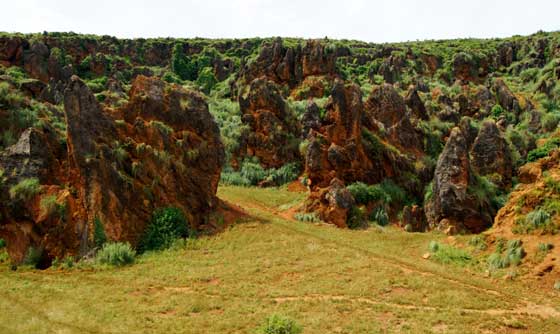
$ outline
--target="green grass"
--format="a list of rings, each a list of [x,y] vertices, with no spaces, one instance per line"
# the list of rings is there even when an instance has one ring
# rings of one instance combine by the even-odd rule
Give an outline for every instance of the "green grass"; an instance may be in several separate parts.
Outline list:
[[[25,179],[21,181],[17,184],[11,187],[9,191],[10,197],[11,199],[16,200],[26,201],[30,199],[36,195],[40,192],[41,188],[38,178],[28,178],[30,179]]]
[[[504,321],[513,317],[527,327],[527,332],[554,333],[560,329],[560,320],[556,317],[543,318],[518,311],[527,302],[543,305],[555,305],[548,294],[518,281],[493,281],[471,267],[454,266],[421,259],[431,239],[441,244],[447,236],[435,233],[407,233],[395,228],[357,230],[346,230],[287,220],[278,215],[279,208],[304,199],[305,194],[289,192],[281,188],[262,189],[227,186],[219,188],[219,197],[243,207],[251,217],[217,235],[184,241],[167,250],[147,253],[137,257],[134,265],[117,268],[109,267],[80,268],[77,264],[70,271],[54,269],[39,271],[25,269],[14,272],[5,267],[0,270],[0,333],[57,333],[255,333],[271,315],[278,314],[293,320],[302,327],[305,334],[342,333],[430,333],[440,331],[447,333],[504,333],[512,331]],[[470,237],[457,236],[457,241],[466,243]]]

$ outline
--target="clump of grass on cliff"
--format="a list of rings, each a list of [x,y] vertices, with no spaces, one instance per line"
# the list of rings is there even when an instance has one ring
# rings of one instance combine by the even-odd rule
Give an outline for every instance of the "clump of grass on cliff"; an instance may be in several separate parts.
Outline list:
[[[41,190],[40,181],[36,178],[29,178],[21,181],[17,184],[11,187],[9,191],[10,197],[13,200],[27,201],[39,193]]]

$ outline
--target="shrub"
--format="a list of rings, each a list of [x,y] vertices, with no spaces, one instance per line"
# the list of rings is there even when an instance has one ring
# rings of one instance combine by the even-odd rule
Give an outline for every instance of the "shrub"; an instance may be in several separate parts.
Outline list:
[[[460,266],[464,266],[470,262],[472,258],[470,254],[463,250],[445,244],[441,244],[432,240],[429,245],[429,249],[432,254],[432,258],[437,261],[444,264],[456,264]]]
[[[311,222],[315,223],[316,222],[321,222],[320,218],[318,217],[316,213],[312,212],[313,213],[296,213],[294,216],[295,219],[302,222]]]
[[[176,239],[188,237],[189,232],[188,227],[188,223],[183,213],[179,208],[173,207],[168,207],[155,210],[153,214],[150,222],[141,241],[140,247],[140,251],[157,250],[165,249],[171,246]]]
[[[503,246],[501,245],[497,246],[495,252],[488,257],[487,262],[489,269],[493,270],[498,269],[506,268],[510,266],[516,266],[521,263],[522,259],[525,255],[525,252],[522,246],[522,242],[519,240],[509,240],[507,244],[504,254],[502,254],[503,250]]]
[[[11,187],[9,191],[11,199],[16,200],[26,201],[30,199],[36,195],[40,192],[40,184],[38,178],[30,178],[20,181],[18,184]]]
[[[2,249],[6,247],[6,242],[5,240],[0,238],[0,249]]]
[[[547,156],[549,155],[551,151],[559,147],[560,145],[560,138],[553,138],[549,140],[546,143],[539,147],[535,149],[530,151],[527,156],[527,162],[532,162]]]
[[[542,252],[547,252],[551,250],[554,246],[552,244],[548,243],[539,243],[538,246],[538,250]]]
[[[269,169],[264,169],[256,159],[245,159],[242,164],[239,172],[234,171],[231,167],[224,169],[221,176],[221,181],[223,184],[245,186],[257,185],[263,181],[268,181],[272,184],[279,186],[293,181],[297,179],[300,173],[300,167],[298,163],[288,163],[277,169],[273,168]]]
[[[492,116],[495,118],[499,118],[505,112],[503,108],[498,104],[495,104],[491,110]]]
[[[48,195],[50,196],[43,197],[40,202],[40,206],[43,214],[49,217],[55,216],[61,218],[65,216],[66,210],[66,205],[57,203],[57,199],[56,195]]]
[[[391,197],[385,192],[381,185],[368,185],[361,182],[357,182],[347,186],[347,188],[353,196],[357,204],[361,204],[365,205],[371,202],[379,201],[382,203],[388,203],[391,201]]]
[[[515,221],[515,225],[512,230],[514,233],[518,234],[529,233],[535,230],[541,230],[546,233],[556,233],[557,228],[552,219],[551,215],[545,209],[541,208],[537,208],[529,213],[523,218],[519,218]]]
[[[480,250],[482,251],[487,249],[487,245],[485,239],[482,235],[475,235],[469,240],[468,244],[478,250]]]
[[[275,314],[266,319],[265,323],[258,329],[257,333],[262,334],[299,334],[302,332],[302,328],[293,320],[289,318],[279,315]]]
[[[22,264],[27,265],[36,268],[41,260],[43,253],[43,249],[36,247],[30,246],[27,251]]]
[[[560,121],[560,113],[555,112],[553,113],[548,113],[543,116],[542,121],[542,127],[545,131],[549,132],[555,130],[558,125]]]
[[[218,82],[215,76],[214,77],[213,69],[210,67],[204,67],[200,72],[196,81],[197,84],[204,93],[209,94],[210,92]]]
[[[362,228],[366,227],[367,223],[366,219],[365,219],[363,210],[361,208],[354,206],[349,210],[346,223],[349,229],[354,229]]]
[[[504,205],[505,201],[504,197],[500,194],[499,189],[495,184],[486,177],[478,175],[475,175],[475,181],[473,184],[469,184],[468,192],[475,197],[480,207],[489,206],[496,210],[500,209]]]
[[[389,219],[388,215],[386,211],[383,207],[378,207],[371,212],[370,217],[370,221],[372,221],[381,226],[385,226],[389,224]]]
[[[135,252],[128,243],[122,243],[118,242],[116,243],[106,243],[101,250],[97,253],[96,257],[97,263],[104,264],[121,267],[133,263],[135,258]]]
[[[424,204],[426,204],[432,199],[433,195],[433,181],[432,181],[425,187],[424,194]]]
[[[107,239],[103,224],[99,218],[100,217],[95,217],[94,222],[94,234],[93,232],[94,243],[96,247],[100,248],[106,243]]]

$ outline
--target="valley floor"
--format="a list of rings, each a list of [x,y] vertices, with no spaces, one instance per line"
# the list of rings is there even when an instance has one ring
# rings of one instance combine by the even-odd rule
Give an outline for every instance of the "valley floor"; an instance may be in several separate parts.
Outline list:
[[[556,292],[532,288],[527,282],[485,277],[484,272],[472,266],[444,265],[423,257],[431,240],[445,241],[446,236],[434,233],[406,233],[395,228],[375,228],[359,231],[337,229],[329,226],[294,221],[285,211],[301,202],[306,195],[285,190],[220,187],[219,197],[244,209],[250,216],[217,235],[195,239],[167,251],[140,256],[134,265],[120,269],[24,270],[12,271],[3,267],[0,272],[0,333],[252,333],[270,314],[282,314],[294,319],[304,327],[304,333],[560,333],[560,298]]]

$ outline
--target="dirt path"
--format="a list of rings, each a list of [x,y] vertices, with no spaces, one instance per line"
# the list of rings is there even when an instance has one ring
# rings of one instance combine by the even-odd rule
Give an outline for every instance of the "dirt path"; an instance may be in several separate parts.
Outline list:
[[[487,309],[485,310],[460,308],[457,310],[469,313],[482,313],[490,315],[523,315],[540,316],[544,318],[554,317],[560,319],[560,311],[552,306],[548,305],[536,304],[525,298],[518,295],[496,289],[486,288],[451,276],[440,273],[436,273],[413,265],[397,259],[381,255],[370,250],[348,244],[344,244],[322,236],[299,230],[288,225],[278,223],[274,225],[291,232],[337,245],[339,247],[345,248],[364,253],[368,256],[387,265],[396,267],[406,272],[413,272],[422,275],[435,277],[445,282],[505,298],[509,301],[513,301],[520,306],[514,309]],[[371,304],[385,305],[400,308],[438,311],[440,309],[436,307],[416,305],[397,304],[360,297],[359,298],[344,296],[309,295],[311,296],[296,296],[278,297],[273,300],[280,302],[286,302],[302,300],[311,300],[315,299],[324,300],[342,300],[354,302],[361,302]],[[282,211],[252,202],[237,203],[246,209],[268,214],[288,222],[296,222],[291,211]]]

